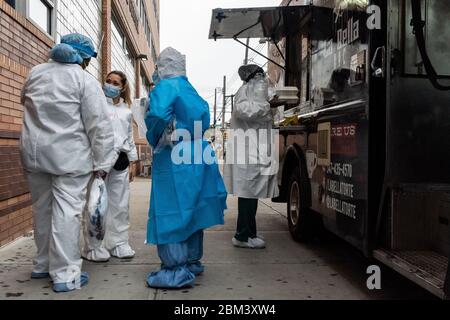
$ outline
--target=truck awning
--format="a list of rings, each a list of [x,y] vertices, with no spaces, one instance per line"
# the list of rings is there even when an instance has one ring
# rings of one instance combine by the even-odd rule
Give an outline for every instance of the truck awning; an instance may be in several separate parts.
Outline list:
[[[290,21],[298,21],[309,12],[311,7],[307,6],[271,7],[259,8],[223,9],[214,9],[212,13],[212,19],[209,38],[214,40],[221,39],[256,38],[270,38],[277,41],[286,35]]]

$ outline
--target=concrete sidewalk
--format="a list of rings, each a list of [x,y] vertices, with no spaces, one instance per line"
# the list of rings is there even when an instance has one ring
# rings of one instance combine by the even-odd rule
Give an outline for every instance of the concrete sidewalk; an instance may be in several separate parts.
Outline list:
[[[135,259],[123,261],[114,258],[103,264],[84,263],[84,270],[90,273],[90,284],[81,290],[66,294],[53,294],[49,280],[29,280],[35,248],[33,238],[24,238],[0,250],[0,299],[65,299],[102,300],[119,299],[123,300],[136,299],[143,300],[188,299],[242,299],[246,300],[261,299],[287,300],[292,299],[381,299],[432,298],[429,294],[389,270],[383,269],[383,290],[374,292],[366,288],[366,267],[371,264],[357,251],[342,241],[338,240],[320,244],[300,245],[292,240],[287,229],[285,214],[285,205],[274,204],[268,201],[261,202],[258,214],[258,229],[268,242],[268,249],[255,251],[235,248],[231,245],[237,213],[237,198],[229,197],[229,209],[226,215],[226,225],[207,231],[205,237],[205,256],[203,261],[206,266],[205,274],[199,277],[194,288],[179,291],[157,290],[149,289],[145,282],[148,273],[157,269],[160,263],[154,246],[145,246],[146,227],[150,188],[150,180],[138,179],[132,185],[131,218],[131,244],[137,253]]]

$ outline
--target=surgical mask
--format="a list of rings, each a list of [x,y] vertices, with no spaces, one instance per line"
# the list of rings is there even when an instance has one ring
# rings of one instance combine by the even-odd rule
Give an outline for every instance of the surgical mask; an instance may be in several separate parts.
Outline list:
[[[114,99],[120,96],[122,89],[113,85],[106,83],[105,82],[103,89],[106,97],[113,99]]]
[[[159,74],[157,70],[155,70],[152,76],[152,79],[155,84],[156,85],[160,80]]]
[[[251,96],[257,101],[268,101],[269,95],[269,89],[268,82],[264,75],[262,74],[257,74],[254,78],[250,80],[248,85],[251,93]]]

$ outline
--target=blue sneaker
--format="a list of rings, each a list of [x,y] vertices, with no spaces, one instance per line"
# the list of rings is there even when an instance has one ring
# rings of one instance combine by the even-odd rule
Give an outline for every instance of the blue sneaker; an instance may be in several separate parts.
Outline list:
[[[31,279],[43,279],[50,278],[50,274],[48,273],[40,273],[32,272],[31,275]]]
[[[70,286],[66,283],[58,283],[53,285],[53,291],[57,293],[71,292],[77,289],[75,285],[75,281],[73,281]],[[89,277],[87,272],[82,272],[81,275],[80,283],[80,287],[83,287],[87,285],[89,281]]]

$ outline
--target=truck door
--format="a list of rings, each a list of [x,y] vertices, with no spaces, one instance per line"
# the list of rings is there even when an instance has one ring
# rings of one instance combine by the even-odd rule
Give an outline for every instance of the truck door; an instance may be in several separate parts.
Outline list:
[[[437,295],[443,297],[448,296],[450,287],[444,288],[450,251],[449,234],[450,202],[450,167],[448,163],[450,156],[450,91],[441,90],[429,79],[431,75],[426,69],[425,58],[420,52],[416,36],[411,25],[413,0],[393,0],[388,2],[388,24],[389,36],[386,51],[386,76],[387,80],[386,117],[386,131],[385,206],[379,217],[379,249],[374,252],[375,257],[389,265],[415,282]],[[450,85],[450,2],[435,0],[420,0],[422,22],[424,33],[426,50],[437,74],[438,81],[443,87]]]

